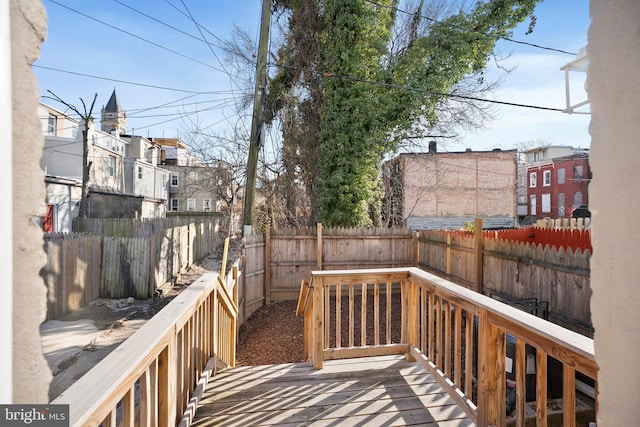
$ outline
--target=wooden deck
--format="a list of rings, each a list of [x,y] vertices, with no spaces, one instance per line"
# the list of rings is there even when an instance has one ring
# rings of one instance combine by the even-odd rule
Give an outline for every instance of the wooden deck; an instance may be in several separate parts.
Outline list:
[[[432,426],[468,426],[475,425],[467,415],[428,373],[417,363],[406,362],[403,356],[397,355],[326,361],[322,370],[316,370],[308,363],[287,364],[232,368],[219,373],[210,380],[199,404],[192,426],[258,426],[275,425],[279,427],[292,426],[325,426],[329,425],[362,426],[396,426],[409,425]]]

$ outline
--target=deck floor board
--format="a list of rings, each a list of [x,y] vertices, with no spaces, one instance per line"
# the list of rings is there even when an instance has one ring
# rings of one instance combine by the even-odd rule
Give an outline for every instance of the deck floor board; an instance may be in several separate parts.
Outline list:
[[[475,425],[467,415],[430,375],[417,364],[406,362],[402,355],[328,361],[322,370],[316,370],[307,363],[232,368],[219,373],[209,383],[202,397],[192,425],[201,427],[210,426],[279,426],[399,426],[410,425],[454,427]]]

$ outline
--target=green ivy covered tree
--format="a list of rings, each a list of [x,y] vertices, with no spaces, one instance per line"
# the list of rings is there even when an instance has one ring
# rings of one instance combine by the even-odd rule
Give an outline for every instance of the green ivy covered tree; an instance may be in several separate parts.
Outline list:
[[[297,152],[297,169],[312,202],[315,219],[329,226],[372,226],[379,220],[379,169],[384,154],[397,150],[398,142],[418,129],[429,129],[437,126],[447,99],[439,94],[456,92],[460,82],[469,76],[478,76],[478,87],[482,87],[481,73],[493,53],[497,38],[509,36],[516,25],[531,17],[531,30],[535,21],[533,12],[538,0],[496,0],[478,1],[472,7],[460,10],[439,20],[425,19],[422,14],[427,8],[424,0],[413,6],[414,14],[410,20],[398,19],[398,0],[278,0],[275,5],[288,16],[288,31],[286,42],[279,53],[281,68],[272,80],[269,101],[273,115],[283,114],[288,117],[297,116],[300,129],[288,132],[296,137],[285,138],[284,144],[292,143],[296,145],[288,149],[289,156]],[[298,100],[297,104],[283,101],[292,97]]]

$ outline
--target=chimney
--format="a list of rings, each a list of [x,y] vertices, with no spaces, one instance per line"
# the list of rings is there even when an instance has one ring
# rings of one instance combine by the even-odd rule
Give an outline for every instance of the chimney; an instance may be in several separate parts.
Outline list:
[[[437,142],[433,140],[431,141],[429,141],[429,153],[432,154],[436,154],[437,152]]]

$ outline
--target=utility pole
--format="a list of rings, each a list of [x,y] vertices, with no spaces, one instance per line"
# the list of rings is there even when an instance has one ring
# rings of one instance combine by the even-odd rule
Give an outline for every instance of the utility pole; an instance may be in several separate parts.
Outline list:
[[[82,182],[80,206],[78,216],[85,219],[88,215],[89,208],[88,204],[90,172],[92,164],[93,163],[88,161],[88,141],[89,121],[93,121],[92,113],[97,97],[97,93],[95,94],[89,110],[87,111],[86,105],[82,97],[80,100],[83,106],[83,112],[74,106],[66,102],[49,90],[48,91],[54,97],[45,97],[48,98],[53,99],[63,104],[68,108],[75,112],[83,120],[82,141],[83,146],[82,167]]]
[[[260,34],[256,72],[256,79],[252,122],[245,189],[245,194],[243,214],[243,236],[250,234],[252,229],[255,200],[256,178],[257,174],[258,158],[262,137],[263,115],[263,98],[267,80],[267,60],[269,36],[271,16],[271,0],[263,0],[263,4],[261,16]]]

